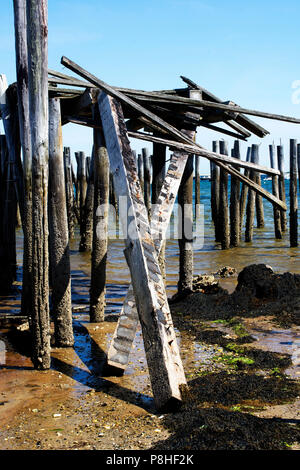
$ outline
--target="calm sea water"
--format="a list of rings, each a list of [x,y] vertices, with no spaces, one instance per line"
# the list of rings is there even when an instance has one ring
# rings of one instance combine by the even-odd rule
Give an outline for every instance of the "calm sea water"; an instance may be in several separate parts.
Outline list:
[[[221,266],[230,266],[235,268],[239,271],[247,265],[254,263],[265,263],[271,265],[276,272],[288,272],[300,273],[300,265],[299,261],[300,247],[294,248],[289,248],[289,235],[288,230],[284,235],[282,240],[274,240],[273,206],[268,201],[264,201],[265,227],[261,229],[254,228],[254,238],[252,243],[244,243],[244,228],[240,247],[228,250],[221,250],[220,245],[214,242],[214,229],[211,221],[210,200],[210,181],[201,181],[201,202],[204,206],[204,242],[203,247],[194,249],[194,274],[215,273]],[[107,313],[119,313],[130,280],[129,271],[123,254],[124,246],[124,240],[109,240],[107,275]],[[88,309],[90,280],[90,253],[78,253],[79,237],[78,231],[75,239],[71,241],[72,296],[73,305],[85,305]],[[167,240],[166,252],[167,290],[168,296],[175,293],[178,280],[178,240]],[[19,296],[17,296],[16,301],[12,301],[11,297],[5,302],[1,301],[1,312],[15,312],[19,310],[18,304]],[[17,238],[18,250],[18,280],[21,281],[22,271],[22,231],[19,229]],[[235,281],[225,280],[222,285],[230,290],[234,289]],[[263,187],[272,192],[272,181],[263,181]],[[286,192],[287,204],[289,204],[289,181],[286,179]]]
[[[239,271],[247,265],[254,263],[265,263],[271,265],[275,271],[283,273],[287,271],[300,273],[300,265],[299,261],[300,247],[294,248],[289,248],[289,235],[287,230],[282,240],[275,240],[274,235],[273,208],[272,204],[264,200],[265,227],[261,229],[254,228],[254,238],[252,243],[244,243],[244,227],[242,241],[240,247],[228,250],[221,250],[220,244],[214,242],[214,228],[211,221],[210,198],[210,181],[201,181],[201,202],[204,206],[204,244],[202,248],[194,250],[194,273],[196,274],[216,272],[221,266],[230,266],[235,268]],[[123,253],[124,245],[123,240],[110,240],[109,245],[107,277],[107,313],[119,312],[130,278],[129,273]],[[167,240],[166,252],[167,290],[168,296],[175,293],[178,280],[178,240]],[[90,254],[77,253],[78,239],[72,245],[72,268],[79,273],[83,271],[86,275],[86,290],[89,286],[90,266]],[[263,181],[263,187],[272,192],[272,181]],[[234,281],[230,280],[222,282],[230,290],[234,288]],[[286,179],[286,192],[287,204],[289,204],[289,181]],[[79,283],[83,281],[79,279]]]

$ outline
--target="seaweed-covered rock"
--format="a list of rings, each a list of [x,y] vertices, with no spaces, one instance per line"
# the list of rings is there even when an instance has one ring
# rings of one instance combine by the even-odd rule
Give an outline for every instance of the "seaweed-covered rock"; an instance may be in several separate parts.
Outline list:
[[[237,270],[234,268],[229,266],[225,266],[221,268],[216,272],[216,275],[221,276],[219,277],[223,278],[231,277],[237,274]]]
[[[272,298],[276,297],[276,293],[274,290],[274,274],[273,270],[270,266],[263,264],[254,264],[246,267],[239,273],[238,278],[238,283],[236,288],[236,292],[240,293],[244,293],[250,296],[261,298]]]
[[[270,300],[281,299],[288,296],[300,296],[300,275],[288,273],[280,274],[275,274],[270,266],[263,264],[258,264],[256,265],[251,265],[244,268],[238,275],[238,284],[236,288],[236,293],[255,297],[259,299],[265,299]]]
[[[196,292],[201,292],[207,294],[214,294],[218,292],[220,288],[218,282],[213,275],[199,275],[193,278],[193,291]]]

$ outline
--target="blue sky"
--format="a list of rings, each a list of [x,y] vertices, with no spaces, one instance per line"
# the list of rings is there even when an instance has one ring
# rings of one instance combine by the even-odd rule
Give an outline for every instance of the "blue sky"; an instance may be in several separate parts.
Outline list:
[[[185,75],[225,100],[231,99],[242,106],[260,110],[300,117],[300,104],[292,104],[292,94],[298,91],[292,88],[293,81],[300,80],[299,52],[300,47],[299,28],[300,2],[293,0],[279,1],[257,0],[245,2],[233,0],[159,0],[146,1],[142,0],[80,1],[48,0],[49,18],[49,68],[65,71],[60,64],[61,55],[65,55],[105,81],[113,85],[150,90],[183,87],[180,75]],[[1,10],[0,53],[0,73],[6,74],[9,82],[15,81],[15,62],[12,0],[0,0]],[[268,145],[274,141],[278,145],[280,137],[288,154],[288,138],[300,138],[300,126],[257,118],[253,118],[271,132],[270,136],[261,139],[254,137],[248,143],[261,143],[260,152],[262,163],[269,164]],[[90,154],[92,139],[91,130],[67,124],[64,128],[64,145],[71,147],[72,152],[82,150]],[[211,149],[211,141],[223,136],[200,128],[196,140],[206,147]],[[134,141],[131,146],[137,150],[150,144]],[[208,163],[204,158],[200,169],[203,174],[208,173]],[[246,151],[247,144],[243,144],[243,159]],[[231,145],[232,139],[225,137]]]

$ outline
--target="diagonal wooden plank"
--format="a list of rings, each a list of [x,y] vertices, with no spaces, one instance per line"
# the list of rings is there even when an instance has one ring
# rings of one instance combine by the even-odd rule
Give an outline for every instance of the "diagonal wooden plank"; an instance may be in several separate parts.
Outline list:
[[[241,114],[237,116],[236,121],[238,122],[249,130],[254,133],[260,137],[263,137],[269,134],[269,131],[263,128],[259,125],[245,116]],[[208,99],[217,103],[222,103],[222,100],[204,88],[200,86],[188,78],[181,76],[181,79],[189,86],[195,89],[202,91],[202,93],[208,97]],[[236,122],[230,121],[226,123],[235,129],[237,125]]]
[[[188,157],[188,153],[177,151],[172,154],[167,173],[161,189],[157,204],[153,208],[150,227],[153,240],[158,255],[162,247],[178,190],[185,166]],[[132,345],[138,324],[138,318],[132,285],[130,285],[125,299],[122,308],[118,323],[107,354],[107,364],[111,368],[110,372],[118,373],[122,373],[127,366]]]
[[[157,125],[165,131],[176,138],[182,143],[186,143],[195,146],[203,151],[202,155],[214,162],[219,166],[224,169],[230,174],[237,177],[236,178],[240,181],[246,184],[257,193],[263,196],[271,202],[284,210],[288,210],[285,204],[251,180],[240,173],[230,166],[220,162],[215,159],[212,153],[202,147],[184,134],[168,123],[137,103],[133,100],[88,72],[78,65],[66,57],[62,57],[61,63],[92,83],[98,86],[107,93],[123,102],[139,112],[143,117],[144,120],[146,118],[155,125]],[[204,101],[200,100],[193,100],[189,98],[176,97],[177,100],[182,100],[195,103],[200,103]],[[228,106],[210,102],[204,102],[211,106],[222,106],[226,109],[230,110]],[[244,112],[244,109],[235,106],[235,111]],[[163,95],[164,99],[173,100],[172,96]]]
[[[134,157],[131,151],[122,110],[120,103],[102,92],[99,97],[99,109],[108,153],[110,161],[110,169],[113,176],[115,189],[118,197],[127,197],[127,215],[121,210],[120,217],[126,237],[125,242],[125,255],[130,270],[137,308],[142,328],[145,350],[156,408],[166,408],[181,401],[181,394],[180,387],[186,384],[185,376],[180,356],[165,289],[158,262],[154,243],[152,238],[145,205],[143,199]]]
[[[133,138],[162,144],[170,147],[177,148],[196,155],[205,156],[209,153],[205,150],[201,150],[198,146],[185,144],[180,143],[163,138],[139,132],[128,131],[128,136]],[[280,174],[279,170],[252,163],[247,161],[243,161],[236,158],[214,152],[209,152],[215,159],[220,161],[224,163],[228,163],[235,166],[243,168],[251,168],[259,172],[272,175],[278,175]]]

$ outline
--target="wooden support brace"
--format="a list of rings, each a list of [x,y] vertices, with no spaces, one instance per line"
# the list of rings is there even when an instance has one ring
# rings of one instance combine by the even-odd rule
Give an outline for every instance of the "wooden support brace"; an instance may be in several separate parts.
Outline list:
[[[158,200],[153,209],[151,217],[151,223],[150,227],[156,250],[158,255],[161,250],[173,208],[176,197],[187,160],[189,154],[182,152],[173,152],[167,172],[159,195]],[[129,360],[129,356],[135,336],[138,323],[138,316],[136,308],[132,285],[130,284],[127,295],[124,301],[119,319],[107,356],[107,364],[114,369],[110,372],[121,373],[126,369]]]
[[[127,214],[120,212],[120,218],[126,235],[125,246],[125,256],[130,269],[136,303],[142,329],[145,349],[154,398],[157,408],[166,409],[181,402],[181,395],[180,386],[187,384],[181,360],[164,285],[157,258],[156,249],[154,244],[137,174],[136,163],[132,153],[127,135],[122,109],[119,103],[102,92],[99,98],[99,109],[111,168],[118,197],[122,196],[127,198]],[[130,230],[126,229],[130,223]]]

